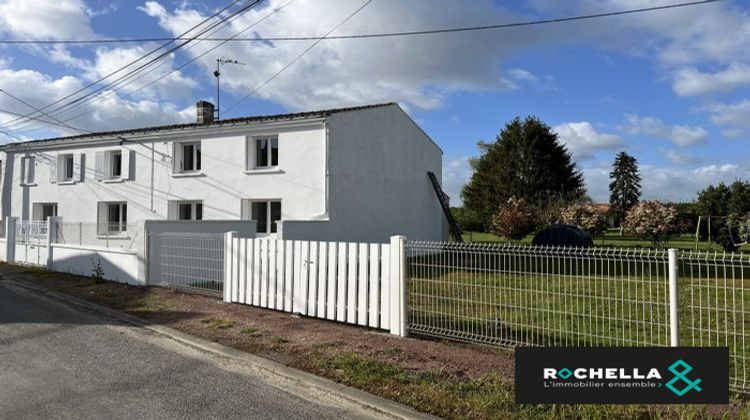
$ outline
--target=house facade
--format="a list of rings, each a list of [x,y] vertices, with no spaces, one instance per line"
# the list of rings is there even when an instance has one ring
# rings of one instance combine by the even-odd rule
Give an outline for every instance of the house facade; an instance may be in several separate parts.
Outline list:
[[[441,179],[442,151],[396,103],[299,113],[213,121],[213,105],[199,101],[197,123],[81,135],[8,144],[2,147],[2,217],[15,216],[23,220],[45,220],[47,216],[59,216],[65,221],[96,223],[99,233],[115,234],[125,231],[129,222],[147,220],[255,220],[258,235],[286,239],[383,242],[396,233],[423,240],[441,240],[446,232],[441,209],[426,172],[432,171]]]

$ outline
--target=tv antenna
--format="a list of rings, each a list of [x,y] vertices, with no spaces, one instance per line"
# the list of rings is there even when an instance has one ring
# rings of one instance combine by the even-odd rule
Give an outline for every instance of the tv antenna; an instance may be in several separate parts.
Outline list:
[[[221,74],[220,70],[220,66],[224,64],[246,65],[246,63],[243,63],[236,60],[220,58],[216,60],[216,70],[214,71],[214,75],[216,78],[216,120],[220,120],[220,78]]]

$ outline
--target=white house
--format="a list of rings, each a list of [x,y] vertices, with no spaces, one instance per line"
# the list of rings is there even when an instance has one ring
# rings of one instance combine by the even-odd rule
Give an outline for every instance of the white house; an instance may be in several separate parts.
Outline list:
[[[258,234],[287,239],[384,242],[395,233],[423,240],[441,240],[446,234],[441,207],[426,172],[432,171],[441,179],[442,151],[396,103],[267,116],[259,116],[213,121],[213,104],[199,101],[197,123],[104,132],[8,144],[1,147],[2,169],[2,217],[15,216],[25,220],[41,220],[49,216],[60,216],[66,221],[96,222],[99,232],[117,233],[125,228],[127,222],[155,219],[199,220],[256,220]]]

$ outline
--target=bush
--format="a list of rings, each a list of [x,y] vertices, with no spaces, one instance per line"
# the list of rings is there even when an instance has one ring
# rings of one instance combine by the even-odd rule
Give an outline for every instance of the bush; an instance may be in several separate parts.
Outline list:
[[[451,207],[451,213],[464,232],[473,231],[478,232],[482,232],[486,231],[486,227],[484,226],[480,217],[475,212],[470,210],[465,207]]]
[[[562,210],[561,217],[564,223],[574,225],[586,231],[593,236],[597,236],[606,232],[608,227],[607,213],[598,207],[592,204],[580,204],[576,203],[568,206]]]
[[[678,212],[675,206],[655,201],[644,201],[635,205],[627,214],[622,226],[626,233],[642,237],[651,241],[652,245],[657,249],[664,248],[673,235],[679,233],[679,217]]]
[[[496,234],[514,240],[520,240],[535,230],[538,224],[537,216],[533,210],[524,199],[518,199],[511,197],[506,204],[502,205],[499,210],[493,217],[491,231]]]

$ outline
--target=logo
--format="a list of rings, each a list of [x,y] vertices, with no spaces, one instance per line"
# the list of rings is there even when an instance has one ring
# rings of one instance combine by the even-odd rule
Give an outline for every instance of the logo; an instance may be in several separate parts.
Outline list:
[[[678,360],[668,367],[668,370],[675,375],[673,379],[666,383],[666,387],[675,394],[681,397],[690,390],[694,390],[698,392],[703,391],[699,385],[703,381],[699,378],[691,381],[686,375],[693,370],[692,366],[680,359]],[[679,389],[674,385],[678,382],[682,382],[686,384],[684,388]]]
[[[516,402],[521,403],[637,403],[693,404],[727,403],[729,394],[729,359],[728,348],[673,347],[639,347],[575,348],[569,347],[555,348],[523,347],[516,350]]]

